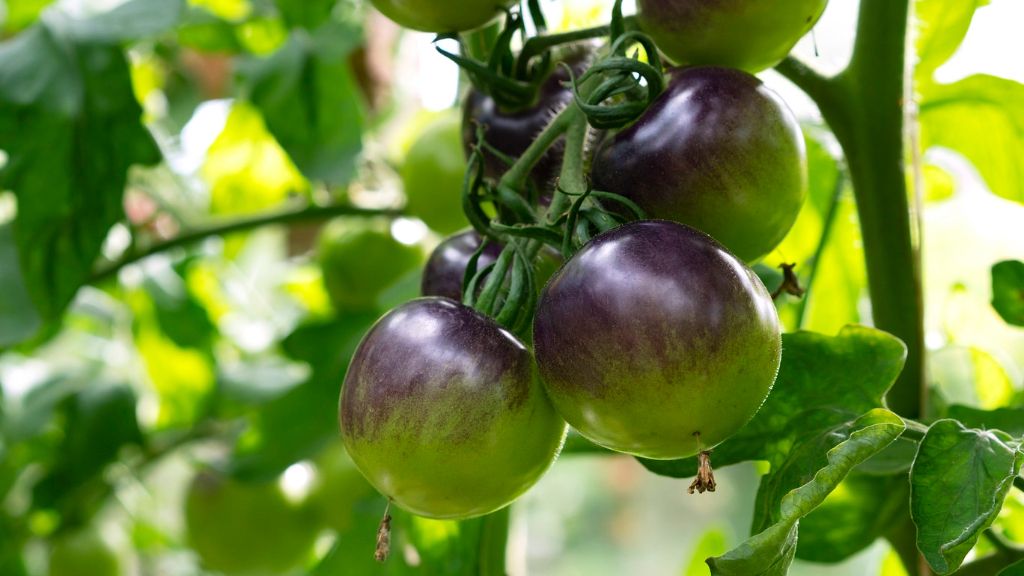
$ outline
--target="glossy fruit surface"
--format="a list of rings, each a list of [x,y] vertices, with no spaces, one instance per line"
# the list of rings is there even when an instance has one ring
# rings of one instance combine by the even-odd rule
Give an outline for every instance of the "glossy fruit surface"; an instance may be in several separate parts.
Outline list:
[[[339,411],[341,430],[346,449],[364,475],[380,492],[411,513],[433,518],[458,519],[486,514],[506,506],[535,483],[556,457],[565,433],[565,423],[553,409],[537,378],[532,356],[525,346],[491,319],[467,307],[444,298],[420,298],[395,309],[379,320],[359,345],[344,380]]]
[[[468,230],[449,237],[437,246],[431,255],[424,269],[421,284],[421,295],[426,296],[439,296],[461,301],[462,297],[462,286],[466,268],[472,256],[481,244],[481,236],[473,230]],[[546,246],[541,250],[536,261],[534,280],[538,291],[561,265],[563,261],[561,254]],[[493,242],[488,244],[477,263],[477,270],[481,269],[496,261],[502,250],[503,245]]]
[[[679,65],[710,65],[725,66],[756,72],[772,67],[785,58],[800,38],[810,31],[823,13],[828,0],[638,0],[638,16],[641,28],[653,38],[661,51]]]
[[[406,154],[401,170],[401,178],[407,200],[407,213],[421,219],[432,229],[442,234],[449,234],[469,225],[462,210],[462,190],[467,164],[461,145],[461,120],[456,112],[451,111],[431,121],[418,136]]]
[[[416,267],[424,259],[421,247],[405,245],[394,238],[391,232],[391,219],[382,218],[341,217],[333,220],[324,227],[320,234],[317,253],[325,287],[335,308],[342,310],[364,310],[374,308],[378,298],[383,292]]]
[[[511,0],[371,0],[374,7],[386,16],[402,26],[420,31],[442,33],[470,30],[481,26],[500,15],[502,7],[514,4]]]
[[[779,366],[781,342],[778,318],[773,302],[755,273],[711,238],[691,228],[668,221],[643,221],[628,224],[596,237],[567,262],[545,287],[535,318],[534,339],[538,365],[548,393],[560,413],[580,434],[610,449],[655,459],[683,458],[712,447],[729,437],[754,415],[771,389]]]
[[[123,573],[120,560],[116,552],[97,530],[88,527],[55,537],[50,551],[49,564],[49,576],[117,576]]]
[[[437,246],[430,256],[424,269],[421,285],[421,295],[426,296],[440,296],[461,302],[462,296],[462,288],[465,271],[471,258],[481,244],[481,236],[473,230],[467,230],[447,238]],[[492,242],[482,252],[477,262],[477,269],[481,269],[494,262],[501,253],[502,246]]]
[[[668,88],[638,121],[607,142],[598,153],[592,175],[595,188],[625,195],[645,209],[649,217],[679,221],[709,234],[747,262],[762,257],[778,245],[795,222],[806,193],[807,172],[805,144],[797,121],[783,101],[755,77],[734,69],[706,67],[673,70]]]
[[[205,568],[229,574],[273,574],[284,573],[300,564],[311,551],[319,527],[312,515],[305,512],[287,500],[277,483],[243,483],[205,470],[195,477],[187,492],[185,518],[189,544],[198,554]]]

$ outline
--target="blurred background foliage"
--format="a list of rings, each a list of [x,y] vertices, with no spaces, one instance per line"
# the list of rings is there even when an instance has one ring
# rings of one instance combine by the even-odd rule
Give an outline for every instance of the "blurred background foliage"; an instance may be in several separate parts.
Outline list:
[[[442,523],[396,513],[395,558],[384,567],[373,563],[371,549],[384,504],[348,461],[337,438],[336,399],[348,358],[363,332],[386,309],[418,294],[418,267],[442,236],[467,225],[457,210],[463,161],[454,109],[465,81],[431,46],[431,36],[401,31],[357,0],[0,0],[0,474],[0,574],[202,574],[207,573],[470,574],[482,559],[475,544],[484,522]],[[1007,24],[1024,18],[1014,0],[918,0],[916,91],[908,177],[913,179],[925,286],[932,418],[954,405],[977,408],[1024,407],[1024,333],[1020,301],[1024,264],[1004,261],[1024,258],[1024,95],[1021,39]],[[682,483],[652,475],[630,458],[568,454],[511,512],[509,564],[513,574],[705,574],[704,558],[736,545],[748,532],[760,468],[753,464],[724,469],[715,497],[687,498]],[[770,288],[782,280],[777,265],[792,262],[808,294],[779,304],[785,326],[832,334],[848,323],[871,322],[854,198],[837,145],[812,103],[771,71],[763,78],[782,93],[804,123],[811,181],[809,200],[788,239],[758,267]],[[860,552],[840,565],[798,563],[795,574],[901,574],[899,562],[865,525],[884,522],[892,500],[879,499],[878,479],[852,477],[803,523],[800,558],[826,563]],[[840,70],[850,53],[857,1],[833,0],[815,35],[797,48],[803,58],[825,72]],[[606,19],[611,1],[567,0],[543,3],[555,28],[581,27]],[[1024,544],[1024,500],[1015,492],[996,526],[1007,538]],[[375,217],[334,219],[321,236],[325,217],[355,209]],[[849,543],[832,558],[813,541]],[[277,226],[257,226],[268,213]]]

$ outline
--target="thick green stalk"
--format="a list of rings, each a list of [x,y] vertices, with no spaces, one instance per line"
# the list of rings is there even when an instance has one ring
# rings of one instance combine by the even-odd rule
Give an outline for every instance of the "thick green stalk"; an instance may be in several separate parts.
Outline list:
[[[906,366],[888,396],[889,406],[904,417],[919,418],[922,412],[922,399],[925,392],[923,309],[918,248],[905,171],[904,125],[908,75],[906,57],[910,0],[862,0],[853,59],[845,71],[833,79],[823,78],[791,58],[779,66],[779,71],[796,83],[815,100],[844,150],[856,196],[865,253],[874,324],[904,341],[909,349]]]

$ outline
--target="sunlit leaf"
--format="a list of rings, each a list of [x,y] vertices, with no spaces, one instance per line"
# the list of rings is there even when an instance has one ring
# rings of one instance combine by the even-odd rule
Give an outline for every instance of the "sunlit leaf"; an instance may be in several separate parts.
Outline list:
[[[1024,203],[1024,167],[1019,160],[1018,151],[1024,148],[1024,85],[1014,81],[987,75],[975,75],[951,84],[930,86],[923,95],[920,106],[921,138],[923,151],[937,145],[958,152],[974,164],[994,194]]]
[[[202,8],[215,15],[226,20],[240,20],[245,18],[252,12],[252,6],[249,0],[188,0],[189,5]]]
[[[694,547],[689,564],[685,567],[682,576],[706,576],[708,573],[708,567],[705,559],[722,554],[728,550],[727,543],[728,540],[726,534],[720,528],[712,528],[703,534]]]
[[[984,530],[993,523],[1024,461],[1024,454],[1007,434],[997,431],[985,431],[966,428],[957,421],[945,419],[933,424],[921,444],[911,474],[911,515],[918,529],[917,544],[930,566],[939,574],[947,574],[959,567]]]
[[[239,63],[238,72],[240,81],[252,102],[263,113],[268,127],[295,164],[309,179],[337,185],[346,183],[353,177],[356,157],[361,150],[362,112],[359,92],[349,70],[347,56],[359,40],[359,32],[350,25],[338,22],[324,27],[311,36],[296,32],[283,47],[268,58],[249,58]]]
[[[259,212],[279,205],[292,194],[307,191],[307,183],[275,139],[268,131],[259,110],[245,102],[238,101],[233,104],[224,129],[211,146],[202,169],[203,178],[211,185],[211,212],[218,214],[243,214]]]
[[[1012,401],[1016,391],[1012,380],[1003,365],[989,353],[977,347],[947,346],[930,355],[929,366],[931,380],[944,399],[951,403],[969,405],[985,409],[991,409],[1006,405]]]
[[[988,4],[990,0],[915,0],[913,12],[916,18],[916,50],[918,57],[916,72],[921,78],[930,79],[932,73],[952,56],[960,45],[967,33],[977,8]]]

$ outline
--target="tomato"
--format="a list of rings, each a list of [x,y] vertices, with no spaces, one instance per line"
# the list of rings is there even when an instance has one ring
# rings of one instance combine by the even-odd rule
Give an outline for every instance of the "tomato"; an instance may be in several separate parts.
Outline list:
[[[422,516],[441,519],[462,519],[486,514],[506,506],[534,484],[555,459],[565,434],[565,424],[550,404],[538,381],[531,352],[515,337],[483,314],[446,298],[419,298],[395,309],[378,321],[358,346],[344,380],[339,410],[342,438],[351,458],[375,488],[405,510]]]
[[[443,234],[451,233],[467,226],[468,222],[462,211],[462,187],[467,165],[461,146],[461,121],[454,110],[440,116],[427,125],[407,152],[401,171],[401,178],[407,200],[407,211],[422,220],[432,229]]]
[[[624,225],[594,238],[561,268],[543,290],[534,322],[534,343],[538,366],[550,397],[560,414],[587,439],[613,450],[655,459],[685,458],[722,442],[752,418],[768,394],[780,365],[781,341],[779,322],[774,303],[756,275],[743,263],[706,234],[670,221],[642,221]]]
[[[449,237],[437,246],[429,258],[423,272],[421,290],[422,296],[440,296],[461,302],[464,274],[469,262],[481,243],[481,236],[473,230],[468,230]],[[481,269],[496,261],[502,250],[502,246],[492,241],[482,252],[477,262],[477,269]]]
[[[115,576],[123,573],[120,559],[115,551],[96,529],[87,527],[75,531],[59,535],[53,540],[49,558],[49,576]]]
[[[480,27],[502,14],[502,8],[514,4],[514,0],[370,0],[375,8],[392,20],[404,27],[420,31],[441,33],[471,30]]]
[[[468,156],[470,148],[477,142],[477,126],[484,128],[486,142],[507,156],[517,158],[523,154],[536,137],[550,122],[558,112],[573,101],[574,96],[570,87],[564,84],[570,79],[567,70],[562,65],[557,65],[540,87],[536,102],[531,106],[518,110],[504,110],[489,96],[474,88],[470,90],[463,106],[462,141]],[[542,197],[550,198],[550,188],[560,170],[564,149],[564,138],[560,138],[543,156],[531,171],[531,179],[542,193]],[[574,49],[561,60],[570,64],[577,76],[583,73],[584,64],[590,57],[591,51],[588,46],[581,46]],[[484,152],[485,175],[496,180],[506,171],[509,165],[494,155]]]
[[[185,519],[189,543],[198,554],[205,568],[229,574],[254,574],[283,573],[300,564],[310,553],[319,527],[313,516],[287,500],[277,483],[243,483],[217,474],[211,471],[203,471],[195,477],[189,487],[186,498]]]
[[[604,143],[595,160],[592,175],[594,188],[625,195],[645,209],[649,217],[679,221],[708,233],[744,260],[752,261],[765,255],[780,243],[795,221],[807,191],[806,150],[798,122],[783,101],[755,77],[734,69],[707,67],[673,70],[668,87],[637,122]]]
[[[321,232],[318,244],[318,259],[321,269],[325,288],[335,307],[340,310],[365,310],[374,308],[379,296],[423,261],[423,250],[418,246],[404,245],[391,235],[391,220],[386,218],[342,217],[330,221]]]
[[[660,50],[676,63],[683,65],[721,65],[756,72],[772,67],[785,58],[799,39],[812,29],[825,9],[828,0],[638,0],[638,19],[642,29],[652,37]]]
[[[469,261],[482,242],[480,235],[473,230],[468,230],[450,237],[437,246],[431,255],[424,269],[421,284],[421,295],[426,296],[439,296],[461,301],[463,280]],[[539,288],[549,279],[563,262],[561,254],[546,247],[540,253],[535,266],[535,283]],[[492,242],[484,250],[477,262],[477,270],[481,269],[496,261],[502,250],[502,245]]]

